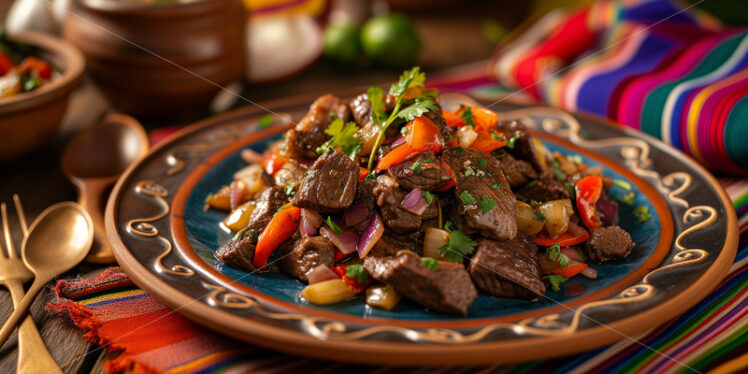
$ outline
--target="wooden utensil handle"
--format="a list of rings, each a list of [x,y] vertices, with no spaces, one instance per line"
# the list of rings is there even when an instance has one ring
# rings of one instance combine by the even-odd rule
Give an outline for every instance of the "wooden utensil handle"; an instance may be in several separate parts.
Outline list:
[[[20,323],[18,335],[18,355],[17,374],[45,373],[54,374],[61,374],[62,372],[54,359],[51,355],[43,341],[31,316],[30,314]],[[22,283],[19,279],[7,279],[6,285],[10,292],[13,301],[14,307],[17,307],[25,294]]]
[[[98,181],[96,182],[88,182],[79,184],[79,195],[78,202],[90,215],[93,223],[95,243],[90,254],[87,258],[87,261],[97,263],[110,263],[115,261],[113,254],[108,244],[104,224],[102,201],[106,188],[112,183],[109,181]]]
[[[0,347],[5,343],[10,335],[14,330],[24,316],[25,316],[39,291],[42,289],[48,280],[36,278],[33,283],[28,292],[15,307],[15,308],[0,330]]]

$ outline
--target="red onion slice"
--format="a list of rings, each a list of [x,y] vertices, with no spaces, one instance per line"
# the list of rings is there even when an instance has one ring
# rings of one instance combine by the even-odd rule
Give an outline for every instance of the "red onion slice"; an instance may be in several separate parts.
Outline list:
[[[302,209],[301,216],[300,228],[300,232],[304,235],[313,235],[317,232],[317,228],[322,224],[323,220],[322,216],[316,212],[312,210],[306,209]]]
[[[584,234],[586,231],[585,229],[578,225],[573,222],[569,221],[567,230],[573,237],[577,237]]]
[[[618,212],[618,205],[614,202],[602,199],[600,199],[595,203],[595,208],[601,220],[608,225],[612,225],[616,223]]]
[[[402,136],[400,136],[390,144],[390,148],[394,148],[404,143],[405,143],[405,138]]]
[[[580,273],[592,279],[596,279],[598,274],[597,275],[597,271],[592,268],[588,266],[589,267],[584,268]]]
[[[369,221],[367,226],[360,238],[360,240],[356,248],[360,258],[364,258],[379,240],[382,236],[384,232],[384,226],[378,213],[375,213],[373,217]]]
[[[324,225],[320,230],[320,234],[330,240],[343,254],[347,254],[351,253],[357,249],[357,245],[359,241],[359,237],[354,232],[348,231],[344,232],[341,234],[337,234],[328,227]]]
[[[310,271],[306,274],[309,284],[313,284],[318,283],[325,281],[339,278],[338,275],[333,272],[327,265],[321,264],[316,267]]]
[[[423,196],[423,192],[420,188],[415,188],[401,201],[400,207],[416,215],[421,216],[426,209],[427,203]]]
[[[362,222],[367,219],[369,215],[369,211],[365,206],[359,205],[353,205],[344,212],[344,218],[347,226],[352,227]]]
[[[582,263],[586,262],[585,261],[579,254],[576,250],[575,248],[569,247],[562,247],[560,250],[563,254],[567,256],[570,260]]]

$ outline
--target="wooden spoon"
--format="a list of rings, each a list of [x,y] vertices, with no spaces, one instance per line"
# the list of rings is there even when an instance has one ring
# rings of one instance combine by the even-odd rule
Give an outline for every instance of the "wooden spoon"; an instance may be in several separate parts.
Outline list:
[[[109,189],[129,165],[147,153],[149,145],[147,135],[138,121],[130,116],[119,114],[110,114],[96,125],[81,132],[67,145],[61,160],[62,170],[78,189],[78,201],[88,212],[93,220],[95,237],[95,242],[90,254],[86,258],[86,262],[99,263],[113,263],[115,259],[106,238],[103,217],[103,210]]]
[[[15,328],[26,314],[35,297],[51,280],[74,267],[82,261],[90,249],[93,241],[93,225],[90,217],[80,205],[72,202],[62,202],[54,205],[44,210],[31,225],[28,236],[24,238],[22,246],[22,255],[24,264],[34,275],[34,280],[30,288],[0,330],[0,347],[4,343]]]

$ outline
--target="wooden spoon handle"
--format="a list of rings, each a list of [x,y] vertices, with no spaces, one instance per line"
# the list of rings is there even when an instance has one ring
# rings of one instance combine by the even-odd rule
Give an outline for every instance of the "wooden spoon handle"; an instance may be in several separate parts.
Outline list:
[[[87,262],[100,263],[114,263],[115,259],[107,240],[104,225],[102,199],[106,189],[110,183],[89,183],[79,186],[79,196],[78,201],[81,206],[88,212],[92,219],[95,239],[94,244],[86,259]]]
[[[14,310],[6,322],[5,322],[0,330],[0,348],[4,344],[10,335],[20,323],[22,318],[25,317],[32,303],[39,292],[47,282],[47,280],[36,278],[29,290],[26,294],[16,306]]]

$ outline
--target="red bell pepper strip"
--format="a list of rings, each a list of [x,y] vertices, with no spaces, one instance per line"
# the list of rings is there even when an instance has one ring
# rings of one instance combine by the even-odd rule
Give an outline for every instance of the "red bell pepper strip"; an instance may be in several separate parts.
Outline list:
[[[576,195],[576,203],[578,212],[585,226],[589,229],[600,227],[601,223],[594,208],[596,203],[600,197],[603,186],[602,178],[598,176],[592,175],[584,178],[575,184]]]
[[[11,59],[4,54],[0,51],[0,76],[3,76],[9,72],[14,66],[14,64]]]
[[[445,110],[442,110],[442,116],[449,127],[460,127],[465,126],[465,122],[464,122],[459,114],[452,113]]]
[[[292,206],[291,203],[287,203],[275,214],[259,236],[253,261],[255,267],[260,268],[265,266],[268,258],[277,248],[281,243],[288,239],[297,231],[301,217],[301,209],[297,207]]]
[[[285,164],[289,159],[279,154],[279,151],[277,151],[272,153],[263,160],[263,164],[267,173],[272,176],[285,165]]]
[[[590,237],[589,233],[585,230],[583,233],[575,236],[567,231],[555,238],[551,238],[539,235],[534,238],[535,243],[540,246],[544,246],[548,247],[553,245],[558,244],[563,247],[567,247],[582,243],[589,239]]]
[[[476,125],[476,130],[480,132],[495,128],[498,120],[498,114],[488,109],[481,107],[472,107],[471,110],[473,121]]]
[[[498,132],[482,131],[484,132],[479,132],[479,136],[475,140],[469,147],[469,148],[478,150],[483,152],[488,155],[491,152],[497,149],[504,147],[506,144],[506,140],[503,133]]]
[[[409,156],[415,153],[418,153],[419,151],[411,147],[406,143],[404,143],[392,149],[381,159],[377,165],[376,170],[381,171],[387,169],[392,166],[400,163],[406,159]]]
[[[51,65],[45,61],[34,57],[30,56],[24,59],[20,65],[20,69],[24,74],[28,74],[34,70],[38,73],[40,78],[44,79],[48,79],[51,77],[52,71]]]
[[[360,166],[360,174],[358,179],[359,181],[364,180],[369,173],[369,171],[365,168]]]
[[[407,144],[419,151],[431,150],[435,154],[439,152],[443,147],[442,142],[441,133],[435,124],[426,116],[419,116],[405,125],[406,133],[404,136]]]
[[[451,176],[451,180],[444,186],[436,190],[438,192],[442,192],[447,190],[453,187],[456,183],[456,176],[454,172],[449,165],[442,161],[440,161],[441,165],[446,169],[447,173]]]
[[[337,263],[353,255],[356,251],[351,252],[347,254],[344,253],[337,248],[335,249],[334,262],[335,263]]]
[[[349,287],[355,294],[359,294],[368,288],[373,282],[372,278],[369,276],[367,282],[363,283],[359,283],[357,279],[352,279],[347,276],[347,268],[350,264],[343,264],[333,267],[331,270],[339,276]]]
[[[583,270],[588,266],[587,264],[574,261],[569,261],[566,267],[562,267],[558,262],[548,259],[545,255],[539,256],[539,263],[541,267],[543,274],[556,274],[561,275],[567,278],[570,278],[579,273]]]

